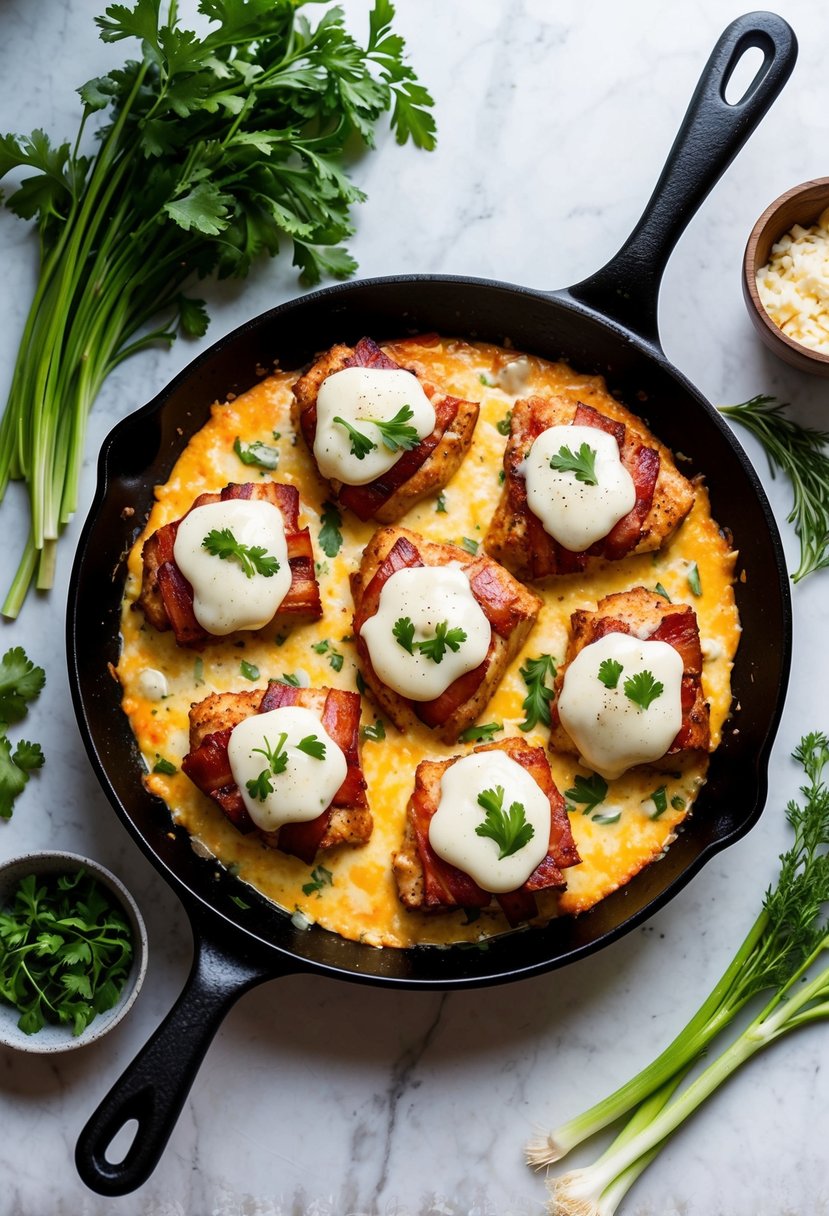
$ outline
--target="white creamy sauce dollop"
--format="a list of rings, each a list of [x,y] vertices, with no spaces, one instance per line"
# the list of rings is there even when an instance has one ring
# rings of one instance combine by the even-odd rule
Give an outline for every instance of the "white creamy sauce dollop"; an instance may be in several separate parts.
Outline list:
[[[551,816],[549,799],[524,767],[501,751],[494,750],[469,755],[450,765],[445,771],[441,780],[439,805],[429,824],[429,842],[437,855],[468,874],[483,890],[498,894],[516,890],[527,880],[548,853]],[[476,834],[476,828],[485,822],[486,810],[477,802],[481,792],[503,788],[503,808],[507,812],[514,801],[523,805],[526,822],[532,826],[533,834],[528,843],[512,854],[499,860],[499,845],[494,839]]]
[[[286,823],[312,820],[318,817],[330,804],[346,777],[347,761],[342,750],[325,730],[317,713],[299,706],[286,706],[246,718],[233,729],[228,744],[228,757],[232,773],[251,818],[261,830],[274,831]],[[283,745],[288,757],[284,771],[269,776],[273,790],[262,800],[251,795],[247,788],[247,781],[255,781],[263,770],[269,770],[265,741],[271,750],[275,749],[283,733],[287,736]],[[325,754],[321,760],[297,748],[297,744],[311,736],[325,745]]]
[[[431,434],[436,424],[435,410],[415,375],[404,370],[351,367],[333,373],[324,380],[318,391],[316,429],[313,452],[322,476],[351,485],[364,485],[376,479],[395,465],[404,453],[404,449],[391,450],[383,441],[382,433],[370,420],[391,421],[407,405],[413,412],[406,425],[414,427],[420,440]],[[333,420],[340,417],[377,445],[360,459],[351,450],[352,440],[346,427]]]
[[[456,679],[479,666],[487,655],[491,639],[491,626],[473,593],[467,575],[459,565],[450,564],[442,567],[403,568],[391,575],[381,590],[377,612],[364,623],[360,632],[368,648],[372,665],[380,680],[402,696],[417,702],[431,701],[440,696]],[[456,651],[447,648],[440,662],[435,662],[415,647],[412,655],[399,643],[393,632],[395,625],[402,618],[407,618],[414,624],[414,643],[434,637],[437,625],[446,622],[450,629],[461,628],[466,635]]]
[[[525,477],[529,508],[540,520],[546,532],[571,552],[582,552],[609,533],[615,524],[633,509],[637,494],[632,477],[621,461],[619,446],[613,435],[594,427],[575,425],[552,426],[538,435],[521,467]],[[564,446],[576,456],[584,443],[595,453],[596,486],[578,480],[575,473],[551,468],[550,461]]]
[[[675,648],[660,640],[643,640],[623,633],[611,633],[583,648],[567,667],[557,704],[562,725],[578,749],[584,764],[608,779],[614,779],[635,765],[652,762],[664,756],[679,730],[682,722],[681,691],[683,660]],[[647,670],[663,687],[663,692],[644,709],[626,694],[625,681]],[[609,658],[623,665],[615,688],[608,688],[599,678],[600,665]]]
[[[138,685],[140,693],[149,700],[158,701],[165,698],[169,693],[167,678],[164,673],[154,668],[143,668],[138,677]]]
[[[276,506],[264,500],[231,499],[197,507],[186,516],[179,526],[174,546],[174,557],[177,565],[192,586],[194,599],[194,614],[201,627],[213,635],[224,636],[238,630],[258,630],[271,621],[288,591],[292,580],[282,515]],[[259,547],[279,562],[275,575],[267,576],[254,572],[249,578],[236,558],[223,559],[207,551],[203,543],[210,532],[229,529],[236,541],[248,547]]]

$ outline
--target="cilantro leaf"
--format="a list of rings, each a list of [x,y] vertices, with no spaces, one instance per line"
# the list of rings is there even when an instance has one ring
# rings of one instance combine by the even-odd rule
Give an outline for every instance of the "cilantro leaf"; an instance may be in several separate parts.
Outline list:
[[[415,628],[413,623],[409,617],[401,617],[396,620],[393,626],[392,633],[399,645],[410,655],[414,655],[414,636]]]
[[[276,557],[268,554],[262,546],[249,546],[237,541],[230,528],[211,530],[202,542],[202,546],[212,555],[224,560],[237,560],[247,578],[252,578],[255,573],[267,578],[271,577],[279,571],[280,565]]]
[[[415,645],[425,657],[438,664],[443,661],[447,648],[455,653],[459,650],[461,645],[467,638],[466,631],[459,627],[449,627],[448,621],[438,622],[435,628],[435,635],[431,638],[416,642]]]
[[[459,627],[450,628],[447,620],[436,624],[433,636],[419,641],[414,641],[415,626],[409,617],[400,617],[394,624],[392,632],[399,645],[412,656],[417,649],[427,658],[438,664],[444,659],[447,648],[456,653],[467,638],[466,631]]]
[[[564,792],[564,797],[568,802],[583,805],[583,813],[588,814],[607,797],[608,785],[605,779],[598,773],[593,773],[589,778],[579,774],[574,778],[574,786]]]
[[[279,738],[273,748],[267,738],[263,739],[264,748],[254,748],[252,752],[264,755],[268,763],[270,772],[274,775],[279,775],[286,770],[289,758],[285,746],[287,739],[287,732],[280,732]]]
[[[413,415],[413,409],[405,404],[391,420],[385,420],[372,418],[358,419],[358,421],[371,422],[380,432],[382,441],[385,447],[394,452],[401,450],[410,450],[416,447],[420,442],[420,438],[415,427],[408,424]]]
[[[251,798],[264,802],[268,795],[273,792],[273,786],[270,779],[271,775],[267,769],[263,769],[256,778],[246,781],[246,788]]]
[[[574,454],[571,448],[567,446],[562,446],[557,453],[551,457],[549,462],[550,468],[557,471],[572,472],[575,476],[576,480],[584,484],[594,486],[598,485],[598,480],[595,469],[595,463],[597,452],[585,442],[580,445],[578,452]]]
[[[326,752],[326,744],[315,735],[311,735],[303,737],[296,746],[298,750],[318,760],[324,760]]]
[[[36,667],[28,658],[21,646],[9,648],[0,661],[0,721],[9,724],[19,721],[26,713],[27,704],[37,697],[45,684],[45,671],[40,667]]]
[[[546,726],[551,726],[550,705],[554,695],[553,689],[546,684],[547,679],[554,679],[556,675],[556,664],[550,655],[545,654],[529,660],[518,670],[527,688],[527,694],[522,704],[525,717],[518,727],[523,731],[531,731],[540,722]]]
[[[363,460],[368,453],[377,448],[377,444],[366,435],[340,416],[334,416],[333,422],[345,428],[350,440],[350,452],[359,460]]]
[[[534,827],[527,822],[525,808],[519,801],[513,801],[507,811],[503,810],[504,788],[497,785],[495,788],[482,791],[477,798],[478,803],[486,812],[485,821],[474,828],[477,836],[492,838],[499,847],[499,861],[517,852],[535,836]]]
[[[340,514],[336,507],[330,502],[324,502],[321,518],[321,528],[319,534],[319,543],[327,557],[332,558],[338,554],[343,543],[343,536],[340,530],[342,519]]]
[[[598,678],[602,684],[609,689],[614,689],[617,687],[619,678],[623,670],[623,665],[615,659],[609,658],[602,661],[599,667],[598,674]]]
[[[650,671],[644,670],[625,680],[623,687],[626,696],[644,711],[664,692],[664,685],[655,679]]]

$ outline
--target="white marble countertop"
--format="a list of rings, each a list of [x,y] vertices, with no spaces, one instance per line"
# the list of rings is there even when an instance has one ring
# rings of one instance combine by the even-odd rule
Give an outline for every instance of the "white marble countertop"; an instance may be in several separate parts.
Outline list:
[[[136,895],[149,925],[150,965],[143,992],[128,1019],[99,1045],[60,1057],[34,1057],[0,1049],[2,1216],[96,1216],[112,1212],[155,1216],[535,1216],[545,1208],[545,1182],[522,1164],[522,1147],[537,1126],[550,1126],[608,1092],[667,1043],[712,984],[751,922],[788,838],[781,810],[799,782],[789,754],[805,730],[828,728],[827,574],[794,588],[794,667],[786,708],[773,754],[768,809],[751,834],[713,860],[659,915],[606,950],[560,971],[515,985],[450,995],[388,991],[299,976],[266,984],[243,997],[223,1024],[194,1085],[163,1160],[149,1181],[133,1196],[106,1200],[85,1189],[72,1164],[75,1138],[93,1109],[175,1000],[191,962],[190,930],[176,899],[134,844],[99,789],[79,740],[69,696],[63,641],[64,602],[72,551],[93,489],[95,454],[112,424],[148,399],[210,341],[299,290],[285,259],[258,268],[245,283],[208,288],[212,319],[208,338],[132,359],[108,381],[92,415],[80,509],[61,544],[57,586],[49,596],[31,599],[17,623],[0,625],[1,649],[20,644],[48,671],[48,691],[30,713],[26,734],[42,741],[48,760],[0,831],[0,857],[50,845],[86,853],[115,869]],[[537,0],[399,0],[398,27],[408,40],[412,61],[436,97],[441,144],[433,155],[398,148],[387,134],[353,172],[367,194],[351,245],[364,275],[417,271],[491,276],[545,289],[579,281],[615,252],[647,200],[704,62],[723,26],[744,9],[733,0],[637,0],[566,7]],[[782,95],[680,240],[664,279],[659,320],[666,353],[714,403],[736,402],[765,391],[790,402],[796,418],[826,427],[827,384],[787,369],[759,346],[741,301],[739,271],[746,235],[767,202],[796,182],[829,173],[826,136],[828,15],[822,0],[778,0],[801,41],[798,66]],[[637,1216],[810,1216],[828,1212],[825,1030],[818,1026],[783,1042],[732,1080],[677,1136],[631,1192],[622,1211]],[[77,84],[122,62],[130,49],[99,43],[91,19],[105,7],[96,0],[1,0],[0,109],[3,130],[73,135]],[[0,390],[5,390],[33,279],[36,243],[27,226],[5,211],[0,214]],[[790,491],[769,478],[763,455],[742,435],[776,511],[792,569],[797,545],[785,521]],[[22,497],[15,486],[1,509],[5,538],[23,524]],[[5,588],[17,558],[11,541],[0,554],[0,582]],[[346,4],[354,28],[365,28],[366,1]]]

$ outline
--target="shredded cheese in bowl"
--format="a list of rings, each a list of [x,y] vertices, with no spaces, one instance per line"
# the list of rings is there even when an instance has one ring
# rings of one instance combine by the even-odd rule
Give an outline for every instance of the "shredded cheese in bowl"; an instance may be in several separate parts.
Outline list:
[[[822,354],[829,355],[829,208],[827,208],[809,229],[796,224],[772,246],[768,263],[757,272],[756,281],[760,301],[770,318],[789,338]]]

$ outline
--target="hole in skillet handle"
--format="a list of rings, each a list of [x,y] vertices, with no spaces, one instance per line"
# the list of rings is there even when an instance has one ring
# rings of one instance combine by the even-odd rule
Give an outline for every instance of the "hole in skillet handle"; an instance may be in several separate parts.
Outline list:
[[[192,910],[188,907],[196,945],[192,969],[184,988],[173,1008],[98,1106],[79,1135],[75,1153],[75,1165],[84,1184],[101,1195],[118,1196],[133,1192],[149,1178],[162,1156],[205,1055],[225,1016],[243,993],[266,980],[302,969],[294,964],[280,968],[270,955],[265,961],[244,948],[226,941],[218,927],[201,918],[197,925]]]
[[[607,318],[616,321],[661,353],[657,319],[658,292],[667,260],[692,217],[770,107],[789,78],[797,58],[797,40],[789,24],[773,12],[753,12],[737,18],[724,30],[705,66],[655,189],[638,223],[618,253],[592,276],[569,288],[569,295]],[[733,82],[740,86],[743,56],[753,48],[762,53],[762,61],[749,85],[735,101],[728,100]]]

